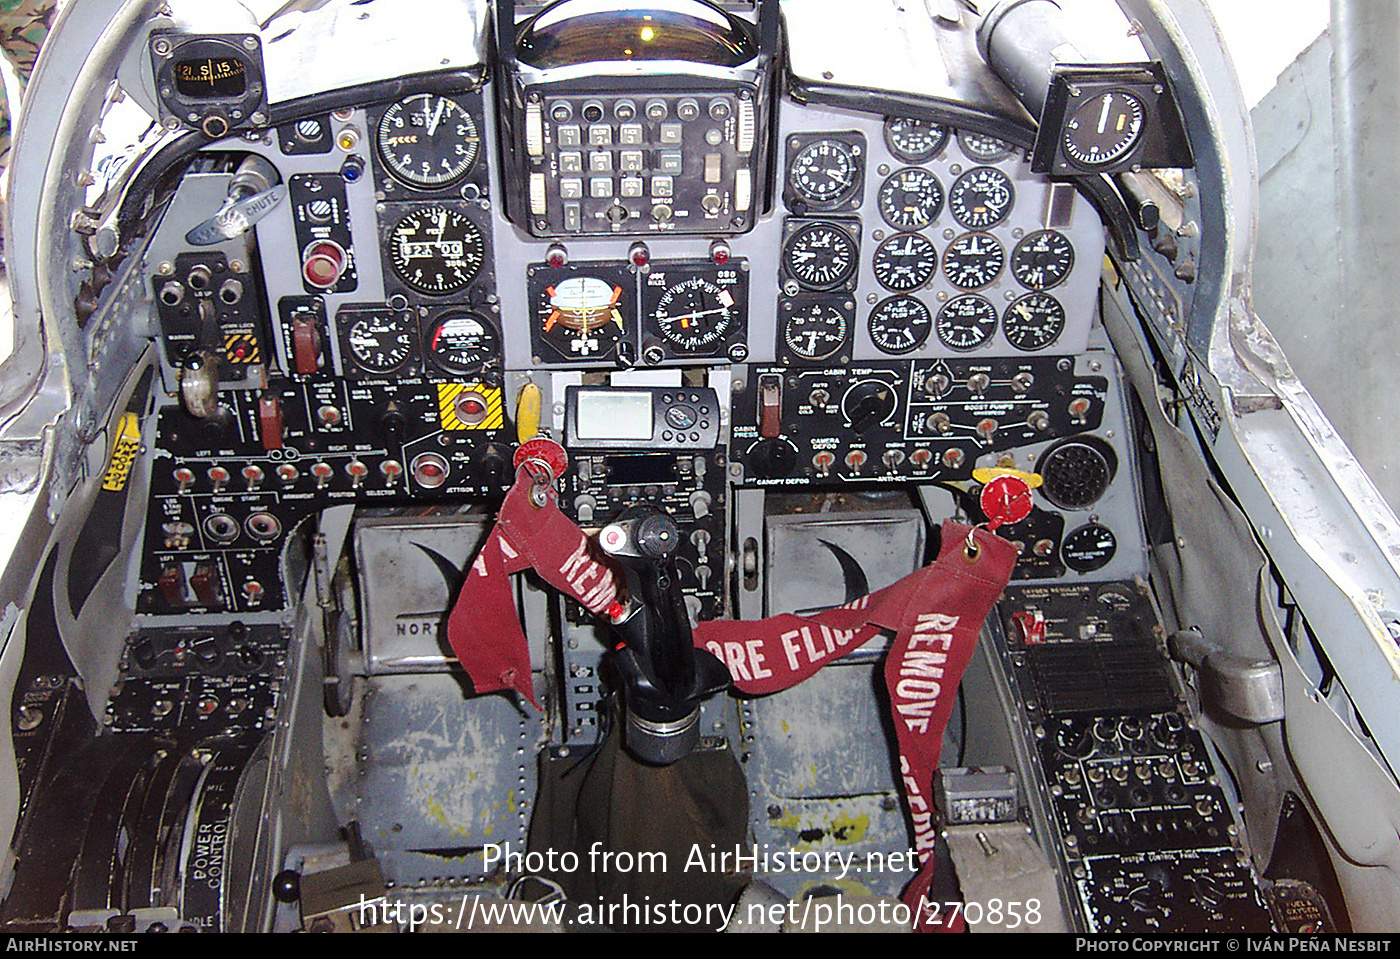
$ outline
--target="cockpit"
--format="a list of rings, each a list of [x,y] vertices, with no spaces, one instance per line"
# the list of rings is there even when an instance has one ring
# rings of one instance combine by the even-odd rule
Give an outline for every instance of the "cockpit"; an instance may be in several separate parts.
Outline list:
[[[78,0],[66,10],[27,91],[9,174],[6,247],[15,306],[13,348],[1,367],[0,686],[12,695],[0,755],[0,925],[10,932],[930,929],[1099,933],[1377,931],[1400,914],[1400,740],[1392,722],[1400,658],[1400,529],[1252,313],[1253,149],[1239,88],[1201,0],[649,0],[326,0],[255,13],[241,5]]]

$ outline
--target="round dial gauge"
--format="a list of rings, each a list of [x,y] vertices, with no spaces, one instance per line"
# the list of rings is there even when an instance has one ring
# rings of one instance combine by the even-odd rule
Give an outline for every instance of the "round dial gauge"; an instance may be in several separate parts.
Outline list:
[[[1068,568],[1080,573],[1093,572],[1106,566],[1113,558],[1116,552],[1116,538],[1110,529],[1100,524],[1091,523],[1080,527],[1065,536],[1060,549],[1061,559]]]
[[[410,288],[429,295],[446,295],[463,289],[472,281],[484,262],[484,242],[478,227],[462,213],[442,206],[428,206],[410,212],[396,223],[389,233],[390,259],[395,274]]]
[[[685,279],[665,290],[657,303],[654,318],[663,337],[683,350],[694,351],[717,343],[727,335],[734,323],[736,302],[732,293],[703,277],[696,276]]]
[[[1040,292],[1033,292],[1013,301],[1007,309],[1003,319],[1003,331],[1009,343],[1018,350],[1031,351],[1042,349],[1053,343],[1060,335],[1065,327],[1066,315],[1064,308],[1051,294]]]
[[[341,319],[348,319],[345,335],[345,342],[348,348],[348,359],[361,371],[371,374],[387,375],[399,371],[410,357],[413,347],[413,339],[410,314],[381,310],[373,310],[346,315],[342,312]]]
[[[945,252],[943,260],[943,269],[948,280],[953,286],[967,290],[975,290],[991,284],[1001,273],[1005,260],[1004,246],[995,237],[987,233],[967,233],[952,241]]]
[[[623,286],[610,286],[608,282],[593,276],[572,276],[545,290],[548,300],[544,308],[543,334],[562,344],[566,355],[593,358],[607,356],[625,331],[625,324],[619,307],[624,295]]]
[[[934,276],[938,268],[938,256],[934,244],[924,236],[912,232],[888,237],[875,251],[872,264],[873,273],[881,284],[894,291],[909,291],[921,287]]]
[[[490,325],[472,313],[449,313],[435,322],[427,334],[426,351],[429,358],[442,371],[455,376],[474,375],[494,362],[498,354],[498,337]]]
[[[904,162],[917,163],[931,159],[943,149],[949,137],[948,129],[930,121],[908,118],[891,118],[886,121],[885,130],[886,143],[893,154]]]
[[[970,294],[957,297],[947,302],[939,312],[936,323],[937,334],[940,341],[952,350],[970,351],[988,342],[996,331],[998,317],[996,307],[984,297]]]
[[[857,188],[860,170],[859,147],[841,140],[828,138],[809,143],[796,154],[791,163],[788,176],[790,188],[796,196],[810,203],[826,206],[837,205],[850,198]]]
[[[814,302],[795,306],[793,312],[786,318],[782,331],[783,341],[792,353],[805,359],[815,360],[824,359],[837,353],[846,342],[849,331],[846,315],[835,303]]]
[[[972,159],[983,162],[998,160],[1011,154],[1014,149],[1013,145],[993,136],[967,131],[959,131],[958,140],[965,155]]]
[[[376,132],[376,142],[380,157],[392,175],[413,187],[431,189],[452,185],[469,173],[478,155],[480,144],[478,128],[467,110],[453,99],[433,94],[423,94],[404,99],[390,106],[382,116]]]
[[[922,301],[910,296],[895,296],[884,300],[875,307],[868,320],[868,330],[872,343],[883,352],[897,355],[911,352],[924,344],[933,326],[930,310]]]
[[[881,215],[889,225],[899,230],[919,230],[929,226],[938,216],[944,203],[944,191],[936,176],[927,170],[915,166],[895,171],[883,182],[878,194],[878,204]]]
[[[976,167],[962,174],[954,183],[949,194],[949,209],[955,219],[967,229],[985,229],[1001,223],[1010,213],[1014,202],[1014,188],[1008,175],[995,167]]]
[[[789,274],[802,284],[812,289],[829,289],[842,285],[854,275],[858,264],[856,243],[845,230],[831,223],[816,222],[803,225],[789,237],[784,247],[783,260]]]
[[[1013,251],[1011,259],[1012,274],[1021,285],[1034,290],[1044,290],[1058,285],[1070,274],[1074,264],[1074,247],[1065,235],[1054,230],[1041,230],[1028,235],[1019,242]]]
[[[1074,112],[1065,125],[1062,141],[1063,151],[1071,162],[1084,169],[1099,169],[1118,162],[1128,155],[1138,143],[1142,133],[1145,109],[1141,99],[1125,91],[1105,91],[1086,100]]]

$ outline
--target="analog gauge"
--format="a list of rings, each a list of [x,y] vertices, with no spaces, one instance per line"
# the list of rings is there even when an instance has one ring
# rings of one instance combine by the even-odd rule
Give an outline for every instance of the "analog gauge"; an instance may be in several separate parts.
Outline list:
[[[1046,290],[1064,281],[1074,266],[1074,248],[1069,239],[1063,234],[1053,230],[1042,230],[1027,235],[1016,245],[1011,257],[1011,273],[1021,285],[1034,290]]]
[[[499,354],[498,336],[490,325],[474,314],[453,312],[445,315],[433,324],[426,336],[426,350],[428,358],[442,371],[453,376],[477,375],[485,368],[493,364]]]
[[[1112,560],[1116,552],[1116,536],[1106,527],[1097,523],[1089,523],[1074,530],[1065,536],[1060,549],[1061,559],[1068,568],[1080,573],[1088,573],[1101,569]]]
[[[880,283],[891,290],[903,292],[916,289],[924,285],[936,274],[938,267],[938,256],[934,244],[923,235],[912,233],[903,233],[887,238],[876,250],[872,262],[873,273]]]
[[[455,184],[470,172],[480,149],[480,136],[476,124],[466,109],[455,100],[435,94],[422,94],[399,101],[386,110],[377,126],[376,141],[380,157],[391,174],[411,186],[422,189],[434,189]]]
[[[943,149],[949,137],[948,129],[930,121],[908,118],[888,118],[885,127],[885,138],[890,151],[903,162],[918,163],[931,159]]]
[[[958,141],[965,155],[974,160],[982,162],[994,161],[1010,155],[1015,149],[1013,145],[993,136],[967,131],[959,131]]]
[[[849,322],[846,314],[837,303],[815,301],[804,304],[794,304],[791,314],[787,316],[782,331],[782,340],[793,354],[804,359],[813,360],[824,359],[838,353],[846,343],[849,333]]]
[[[384,309],[350,311],[342,310],[337,319],[343,330],[347,358],[358,370],[371,375],[388,375],[399,371],[412,354],[414,341],[410,314]]]
[[[992,283],[1002,271],[1005,260],[1004,246],[989,233],[968,233],[957,238],[950,243],[943,257],[943,269],[948,280],[953,286],[966,290],[980,289]]]
[[[472,281],[484,262],[484,242],[479,228],[463,213],[440,206],[428,206],[410,212],[396,223],[389,234],[390,258],[394,273],[409,287],[419,292],[432,295],[446,295],[463,289]]]
[[[1033,292],[1014,301],[1007,309],[1003,319],[1003,331],[1009,343],[1018,350],[1031,351],[1042,349],[1053,343],[1063,331],[1066,321],[1066,314],[1063,306],[1052,295],[1042,292]]]
[[[804,286],[819,290],[837,287],[847,282],[855,273],[858,263],[857,246],[851,235],[839,226],[824,222],[814,222],[802,226],[789,237],[784,247],[783,260],[789,274]]]
[[[604,358],[611,354],[626,329],[620,308],[624,297],[624,288],[591,276],[572,276],[544,289],[547,300],[542,309],[542,336],[566,356],[590,359]]]
[[[929,308],[920,300],[907,296],[895,296],[884,300],[875,307],[868,320],[868,331],[872,342],[882,352],[898,355],[913,351],[925,343],[933,325]]]
[[[967,294],[952,299],[943,306],[937,317],[936,328],[939,340],[950,349],[961,351],[970,351],[988,342],[996,331],[998,317],[996,307],[982,296]]]
[[[967,229],[987,229],[1000,223],[1010,214],[1014,201],[1014,190],[1010,177],[999,169],[991,167],[976,167],[962,174],[954,183],[949,194],[949,209],[955,219]]]
[[[791,162],[788,178],[792,194],[809,203],[824,206],[837,206],[854,195],[860,181],[860,147],[838,139],[826,138],[809,143],[796,154]]]
[[[895,171],[886,179],[879,190],[878,204],[881,215],[889,225],[899,230],[920,230],[930,225],[940,214],[944,200],[944,191],[936,176],[927,170],[915,166]]]
[[[1071,162],[1082,168],[1091,170],[1104,168],[1125,158],[1138,143],[1142,133],[1145,110],[1142,101],[1132,94],[1119,90],[1098,94],[1084,101],[1074,112],[1065,125],[1062,143],[1064,153]]]
[[[737,304],[733,294],[705,277],[695,276],[683,280],[665,289],[657,303],[653,316],[658,328],[665,339],[682,350],[690,352],[700,351],[721,341],[728,335],[734,325]]]

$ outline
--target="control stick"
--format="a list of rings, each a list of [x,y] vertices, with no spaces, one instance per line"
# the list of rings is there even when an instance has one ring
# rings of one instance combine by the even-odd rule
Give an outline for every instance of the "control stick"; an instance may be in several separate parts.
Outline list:
[[[687,756],[699,740],[700,701],[729,687],[732,680],[722,662],[706,650],[694,648],[689,620],[673,557],[682,537],[672,517],[653,506],[639,505],[627,510],[599,533],[599,543],[624,567],[629,604],[612,618],[619,641],[613,660],[623,680],[624,744],[636,758],[654,765],[669,765]]]

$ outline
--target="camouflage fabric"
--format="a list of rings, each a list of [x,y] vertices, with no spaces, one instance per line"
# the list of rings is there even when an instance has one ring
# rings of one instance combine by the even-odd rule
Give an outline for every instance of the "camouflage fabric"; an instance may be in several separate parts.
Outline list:
[[[27,81],[32,71],[39,50],[48,34],[57,6],[57,0],[0,0],[0,49],[17,70],[22,82]],[[8,165],[10,145],[10,126],[7,103],[0,95],[0,169]]]

